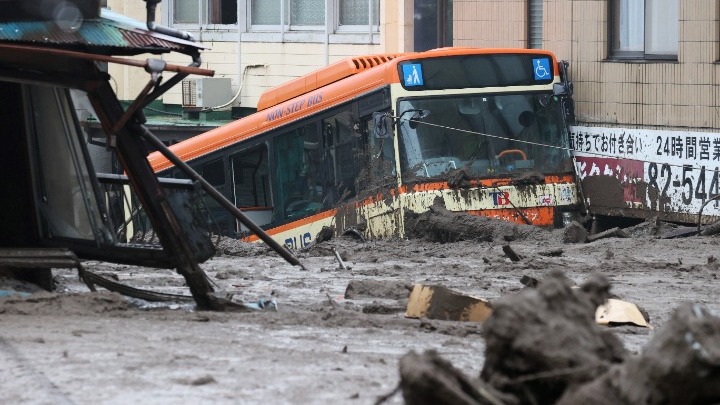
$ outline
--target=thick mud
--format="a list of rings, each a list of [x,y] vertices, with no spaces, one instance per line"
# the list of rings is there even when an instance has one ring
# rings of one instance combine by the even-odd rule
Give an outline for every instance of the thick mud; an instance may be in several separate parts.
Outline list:
[[[465,396],[493,403],[520,403],[535,398],[541,403],[604,403],[598,392],[623,398],[628,403],[645,402],[642,396],[627,397],[627,386],[671,386],[674,379],[683,387],[717,375],[715,317],[718,312],[720,238],[700,236],[669,240],[655,239],[657,223],[626,230],[630,238],[608,238],[589,243],[563,243],[563,230],[502,230],[510,225],[488,222],[492,238],[435,238],[416,234],[416,238],[363,242],[350,238],[335,238],[298,253],[307,271],[289,265],[263,246],[223,239],[217,256],[202,265],[219,294],[247,303],[274,299],[278,309],[233,313],[198,312],[187,302],[156,304],[104,292],[90,293],[73,270],[53,270],[58,286],[56,293],[39,292],[0,280],[0,290],[8,294],[0,299],[0,358],[4,372],[0,387],[4,403],[139,403],[300,404],[372,403],[400,387],[402,369],[421,372],[419,362],[451,365],[449,383]],[[476,323],[404,318],[408,284],[434,284],[489,300],[496,311],[510,314],[508,320]],[[181,276],[173,271],[86,261],[83,266],[123,284],[160,292],[190,295]],[[600,327],[587,320],[593,304],[608,293],[646,309],[654,330],[632,326]],[[688,381],[678,379],[671,364],[663,363],[665,346],[684,342],[688,352],[680,360],[701,372]],[[712,403],[715,379],[696,387],[697,403]],[[439,381],[445,374],[430,366],[418,381]],[[502,250],[508,244],[522,259],[513,263]],[[407,397],[398,392],[384,403],[401,404]],[[503,363],[494,352],[505,347],[511,362]],[[665,370],[655,378],[645,378],[643,371]],[[676,316],[689,322],[672,327]],[[340,255],[347,268],[340,268],[335,251]],[[470,388],[464,381],[485,381]],[[657,363],[641,359],[649,354]],[[538,383],[540,377],[546,377],[547,385]],[[430,350],[435,357],[422,357]]]

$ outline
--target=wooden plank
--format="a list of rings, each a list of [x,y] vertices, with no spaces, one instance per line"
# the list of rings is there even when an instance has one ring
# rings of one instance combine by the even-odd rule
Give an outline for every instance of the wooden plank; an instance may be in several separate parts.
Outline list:
[[[456,292],[441,286],[436,286],[416,284],[411,292],[408,303],[405,316],[411,318],[422,318],[474,322],[479,322],[484,320],[490,315],[492,311],[490,303],[485,300]]]

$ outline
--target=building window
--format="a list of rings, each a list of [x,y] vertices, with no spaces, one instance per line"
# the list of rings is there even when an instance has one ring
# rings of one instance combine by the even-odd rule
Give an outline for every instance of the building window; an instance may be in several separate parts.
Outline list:
[[[538,49],[542,48],[542,36],[543,4],[543,0],[528,0],[528,48],[534,49]]]
[[[163,4],[170,25],[182,30],[192,31],[201,31],[201,40],[237,40],[237,31],[249,34],[246,40],[279,41],[323,42],[326,31],[334,35],[330,42],[341,43],[349,39],[350,43],[367,43],[367,33],[371,34],[374,44],[379,38],[380,0],[328,0],[326,9],[326,0],[164,0]],[[364,38],[347,34],[364,34]],[[238,21],[237,9],[242,10]],[[326,20],[326,14],[332,17]]]
[[[287,30],[288,22],[291,29],[307,29],[324,30],[325,22],[325,0],[250,0],[251,26],[260,28],[260,26],[279,26],[281,17],[284,13],[284,21]],[[368,15],[372,13],[373,32],[378,32],[379,8],[379,0],[336,0],[329,5],[339,11],[335,13],[330,9],[330,13],[338,16],[338,20],[334,22],[335,27],[348,31],[368,31],[369,23]]]
[[[453,46],[453,0],[414,0],[414,51],[423,51],[440,47]]]
[[[290,16],[290,26],[325,26],[325,0],[290,0]]]
[[[610,5],[611,42],[610,53],[611,58],[626,59],[676,59],[678,52],[678,34],[679,0],[611,0]]]
[[[357,26],[368,27],[369,23],[369,14],[372,13],[372,26],[377,26],[379,19],[379,0],[341,0],[339,6],[339,24],[341,27],[346,26]]]
[[[281,13],[280,0],[251,0],[251,23],[254,25],[279,25],[280,17]]]
[[[237,20],[237,0],[173,0],[173,24],[236,24]],[[197,18],[201,15],[200,19]]]

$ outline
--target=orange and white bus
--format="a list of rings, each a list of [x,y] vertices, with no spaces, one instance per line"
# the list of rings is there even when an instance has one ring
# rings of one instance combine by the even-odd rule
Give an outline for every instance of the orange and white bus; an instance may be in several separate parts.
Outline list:
[[[575,210],[578,201],[566,120],[572,113],[571,84],[552,53],[540,50],[444,48],[420,53],[373,55],[346,59],[264,92],[259,101],[257,113],[171,146],[171,150],[279,242],[298,249],[308,245],[325,226],[340,234],[352,227],[368,238],[403,236],[405,212],[424,213],[438,200],[449,210],[548,227],[557,226]],[[255,240],[241,224],[212,201],[208,202],[222,234]],[[148,157],[154,170],[164,177],[186,177],[164,157],[156,152]]]

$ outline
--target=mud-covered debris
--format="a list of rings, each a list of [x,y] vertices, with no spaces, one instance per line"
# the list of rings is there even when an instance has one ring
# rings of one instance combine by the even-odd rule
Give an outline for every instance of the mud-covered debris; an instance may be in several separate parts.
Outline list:
[[[678,228],[678,225],[673,224],[661,221],[655,216],[648,219],[641,223],[624,229],[632,238],[654,238],[662,234],[673,231]]]
[[[608,404],[628,405],[635,404],[660,405],[701,404],[720,403],[720,318],[711,314],[698,304],[687,303],[676,309],[669,320],[647,344],[641,355],[629,358],[625,363],[613,367],[603,374],[572,391],[568,391],[558,402],[558,405],[583,404],[593,405]]]
[[[246,308],[252,310],[256,310],[260,311],[261,310],[278,311],[278,307],[277,303],[275,299],[261,299],[255,302],[245,302],[241,304]]]
[[[592,242],[602,239],[614,237],[617,238],[627,238],[631,236],[624,230],[618,227],[610,229],[593,235],[588,236],[587,241]]]
[[[678,226],[662,233],[658,238],[663,239],[672,239],[688,237],[697,235],[698,231],[697,227],[693,226]]]
[[[521,284],[525,285],[526,287],[535,288],[539,285],[539,280],[533,277],[527,276],[528,275],[523,275],[520,280]]]
[[[400,376],[400,388],[406,405],[513,405],[517,403],[512,397],[504,396],[482,381],[468,377],[450,363],[431,350],[421,354],[411,351],[402,357],[399,364]],[[385,401],[377,401],[381,403]]]
[[[339,264],[339,269],[346,270],[348,269],[340,255],[337,250],[333,248],[332,250]]]
[[[210,375],[205,375],[200,377],[192,379],[188,378],[174,380],[179,383],[184,385],[195,386],[200,386],[210,384],[215,384],[218,382]]]
[[[318,233],[315,238],[314,243],[317,244],[327,241],[331,240],[334,237],[335,231],[334,227],[332,227],[324,226]]]
[[[559,257],[563,255],[564,251],[565,250],[558,248],[554,248],[556,249],[551,249],[538,252],[539,256],[552,257]]]
[[[717,221],[705,227],[701,230],[700,234],[704,236],[709,236],[714,235],[720,233],[720,221]]]
[[[251,243],[240,240],[227,237],[221,237],[216,245],[216,255],[238,256],[243,257],[250,256],[273,255],[277,255],[265,243]]]
[[[573,289],[570,281],[561,272],[553,271],[541,281],[536,289],[526,288],[515,295],[502,298],[493,304],[493,314],[485,321],[483,335],[486,341],[486,358],[481,377],[501,392],[517,397],[521,403],[554,403],[568,388],[585,383],[606,370],[613,364],[624,360],[626,353],[620,340],[608,330],[595,325],[595,309],[608,298],[610,285],[606,277],[595,275],[578,289]]]
[[[492,308],[489,302],[480,298],[474,297],[454,291],[442,286],[435,286],[416,284],[410,295],[405,316],[409,318],[422,318],[470,322],[479,322],[485,320],[492,313]]]
[[[498,241],[506,242],[534,238],[540,240],[548,237],[549,232],[536,226],[512,223],[490,218],[471,215],[465,212],[455,212],[447,210],[441,202],[437,202],[426,212],[419,214],[407,212],[405,219],[405,235],[411,239],[423,239],[440,243],[454,242],[466,240],[471,241],[483,241],[487,242]]]
[[[383,280],[377,280],[367,279],[365,280],[351,280],[348,284],[344,295],[345,299],[355,299],[363,297],[393,299],[407,299],[412,287],[411,283]]]
[[[583,225],[576,221],[574,221],[569,224],[563,229],[563,239],[562,239],[564,243],[586,243],[588,236],[588,232]]]
[[[365,242],[366,240],[362,233],[362,231],[356,228],[350,227],[352,228],[348,228],[343,231],[342,236],[347,237],[349,237],[360,242]]]
[[[504,245],[503,244],[502,249],[505,255],[513,262],[517,262],[521,260],[521,256],[516,253],[512,248],[510,245]]]
[[[366,305],[362,307],[362,312],[366,314],[378,314],[382,315],[394,314],[405,311],[405,306],[393,305],[387,305],[382,303],[376,302],[371,303],[373,304]]]
[[[86,293],[60,294],[45,292],[34,293],[25,298],[13,296],[0,299],[0,314],[24,314],[31,313],[35,315],[69,315],[102,314],[124,312],[131,309],[131,305],[125,297],[117,293],[101,291],[102,292]]]
[[[650,327],[645,316],[635,304],[614,298],[609,298],[606,304],[599,306],[596,312],[596,323],[600,325],[605,325],[612,326],[629,324],[644,327]]]

